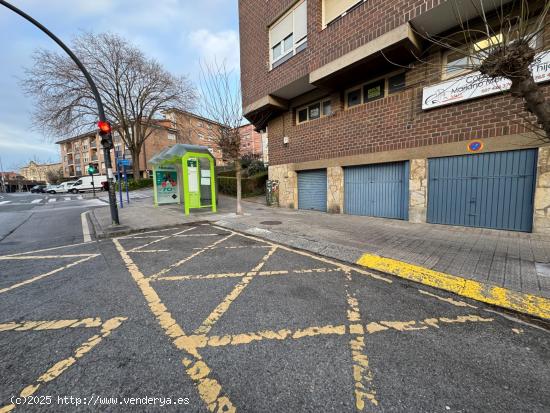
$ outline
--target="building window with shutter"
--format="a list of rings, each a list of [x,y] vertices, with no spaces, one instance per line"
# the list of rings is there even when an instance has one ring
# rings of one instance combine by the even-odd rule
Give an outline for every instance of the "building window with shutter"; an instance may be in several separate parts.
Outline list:
[[[360,4],[367,0],[322,0],[322,27],[324,28],[332,22],[344,16]]]
[[[284,62],[294,55],[307,47],[307,0],[298,3],[288,11],[276,22],[269,28],[270,60],[271,70]]]

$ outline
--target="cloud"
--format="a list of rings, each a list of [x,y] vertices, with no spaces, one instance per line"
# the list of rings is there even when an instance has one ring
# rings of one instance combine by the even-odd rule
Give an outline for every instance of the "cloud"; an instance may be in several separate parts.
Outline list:
[[[189,41],[191,45],[197,52],[201,60],[207,64],[215,61],[219,63],[225,63],[228,70],[238,70],[240,65],[239,46],[239,37],[236,31],[232,30],[228,30],[217,32],[212,32],[206,29],[200,29],[191,32],[189,35]]]

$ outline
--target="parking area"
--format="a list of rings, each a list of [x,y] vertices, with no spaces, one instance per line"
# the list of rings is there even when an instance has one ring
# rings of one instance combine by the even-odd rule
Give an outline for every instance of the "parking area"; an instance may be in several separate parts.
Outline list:
[[[414,284],[211,225],[190,225],[102,241],[0,255],[0,411],[93,411],[127,407],[127,397],[165,397],[175,402],[142,406],[139,410],[180,411],[284,411],[335,411],[546,411],[550,401],[547,387],[550,382],[550,333],[536,323],[523,321],[481,305]],[[50,405],[19,405],[17,397],[54,397]],[[79,396],[81,405],[58,404],[67,394]]]

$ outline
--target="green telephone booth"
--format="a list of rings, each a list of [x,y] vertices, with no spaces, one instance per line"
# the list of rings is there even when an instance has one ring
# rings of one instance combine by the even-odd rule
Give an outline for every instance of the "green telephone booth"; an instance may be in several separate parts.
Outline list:
[[[185,214],[189,215],[190,209],[205,208],[211,208],[212,212],[216,212],[216,192],[215,169],[215,160],[206,146],[183,144],[177,144],[161,151],[150,159],[149,163],[153,165],[154,200],[155,206],[163,204],[183,203]]]

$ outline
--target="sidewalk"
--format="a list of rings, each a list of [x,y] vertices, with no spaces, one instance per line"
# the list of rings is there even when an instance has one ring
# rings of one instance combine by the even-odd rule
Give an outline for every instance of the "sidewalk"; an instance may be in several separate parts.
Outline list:
[[[357,264],[467,296],[475,299],[521,311],[525,307],[543,305],[543,314],[550,313],[549,301],[541,299],[550,297],[550,237],[534,234],[426,224],[416,224],[404,221],[306,211],[299,211],[266,207],[260,198],[243,202],[244,215],[238,216],[233,213],[235,199],[219,195],[220,202],[219,213],[199,212],[185,218],[180,207],[173,206],[154,208],[149,201],[136,202],[120,211],[120,219],[125,226],[124,231],[132,231],[166,227],[204,220],[232,229],[350,263]],[[110,236],[114,232],[108,228],[109,218],[109,208],[94,209],[96,231],[100,237]],[[523,311],[540,316],[541,312]]]

